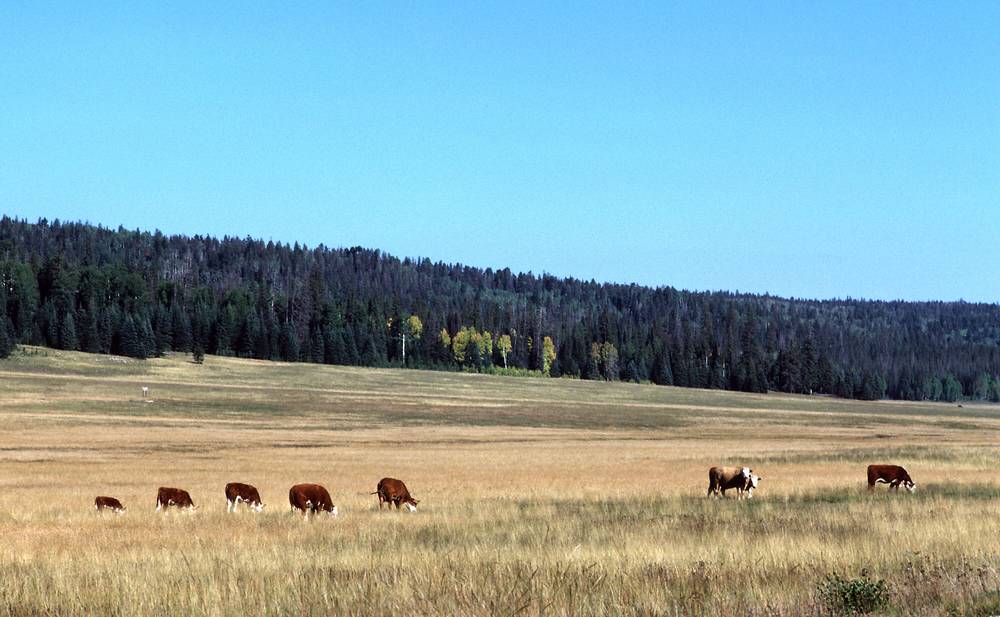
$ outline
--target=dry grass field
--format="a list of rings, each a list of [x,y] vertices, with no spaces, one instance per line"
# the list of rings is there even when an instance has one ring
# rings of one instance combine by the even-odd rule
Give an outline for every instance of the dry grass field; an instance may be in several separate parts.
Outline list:
[[[821,397],[767,396],[634,385],[285,364],[210,357],[199,367],[181,355],[142,361],[26,348],[0,366],[0,615],[826,615],[831,610],[816,586],[830,574],[886,580],[890,615],[984,615],[1000,611],[996,591],[1000,582],[1000,410],[995,406],[851,402]],[[706,500],[707,470],[713,464],[748,464],[764,478],[752,501]],[[287,488],[297,482],[319,482],[329,487],[342,515],[305,522],[288,511]],[[865,491],[865,466],[872,462],[902,463],[918,483],[916,494]],[[403,478],[421,503],[418,514],[379,512],[372,492],[382,476]],[[263,514],[226,514],[223,486],[231,480],[255,484],[268,504]],[[200,507],[194,514],[154,513],[157,486],[185,487]],[[115,495],[129,508],[124,516],[95,514],[92,504],[97,494]]]

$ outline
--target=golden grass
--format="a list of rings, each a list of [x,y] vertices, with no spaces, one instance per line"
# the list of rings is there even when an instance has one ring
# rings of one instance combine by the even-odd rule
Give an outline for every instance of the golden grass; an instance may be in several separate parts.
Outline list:
[[[934,615],[969,610],[1000,583],[1000,482],[996,479],[1000,410],[991,406],[851,402],[819,397],[767,396],[630,385],[284,364],[209,357],[202,367],[180,355],[144,362],[33,349],[0,365],[0,615],[238,615],[254,614],[439,615],[824,615],[815,587],[828,573],[885,578],[892,594],[891,614]],[[765,479],[750,502],[705,499],[709,465],[746,463]],[[337,519],[305,521],[287,511],[287,488],[298,481],[326,484],[343,514]],[[920,487],[915,495],[864,491],[864,468],[870,462],[897,462],[907,467]],[[402,477],[421,503],[419,514],[379,512],[371,491],[382,476]],[[223,487],[230,480],[255,484],[268,505],[263,514],[226,514]],[[156,487],[186,487],[200,508],[195,514],[153,513]],[[129,510],[125,516],[96,515],[91,504],[98,493],[118,496]],[[141,386],[150,386],[150,403],[142,398]]]

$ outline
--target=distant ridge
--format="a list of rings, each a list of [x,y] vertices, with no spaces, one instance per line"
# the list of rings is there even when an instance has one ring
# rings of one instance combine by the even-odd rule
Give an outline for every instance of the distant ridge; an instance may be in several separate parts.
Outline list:
[[[392,257],[377,250],[314,248],[251,239],[174,236],[60,221],[30,223],[4,216],[0,221],[0,306],[7,307],[0,326],[0,356],[15,342],[145,357],[169,350],[366,366],[403,365],[403,335],[408,367],[639,381],[690,387],[834,394],[845,397],[956,401],[963,398],[1000,401],[1000,305],[982,303],[788,299],[767,295],[703,292],[595,282]]]

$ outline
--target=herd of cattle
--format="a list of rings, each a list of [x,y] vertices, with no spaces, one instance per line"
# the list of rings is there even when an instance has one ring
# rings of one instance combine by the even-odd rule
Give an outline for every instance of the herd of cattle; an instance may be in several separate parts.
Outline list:
[[[328,490],[320,484],[296,484],[289,489],[289,501],[292,511],[300,510],[306,518],[311,513],[316,514],[324,512],[331,516],[338,516],[338,508],[333,502]],[[392,478],[384,478],[378,483],[376,491],[371,494],[378,496],[380,510],[386,503],[390,508],[395,505],[397,510],[403,505],[409,512],[414,512],[419,501],[413,498],[402,481]],[[256,487],[242,483],[230,483],[225,486],[225,495],[227,503],[227,512],[236,512],[241,502],[254,511],[261,512],[265,507]],[[197,509],[189,493],[183,489],[168,487],[160,487],[157,492],[156,511],[165,510],[171,507],[186,510],[193,510]],[[106,510],[124,514],[125,508],[117,498],[106,496],[98,496],[95,500],[95,508],[98,512]]]
[[[747,467],[712,467],[709,471],[708,497],[725,496],[726,490],[736,489],[738,499],[750,499],[762,478]],[[292,511],[299,510],[306,518],[311,511],[314,515],[323,512],[331,516],[338,516],[338,510],[326,488],[318,484],[296,484],[289,489],[289,503]],[[375,492],[369,494],[378,496],[380,511],[385,504],[398,510],[402,506],[414,513],[419,501],[413,498],[402,481],[387,477],[379,481]],[[917,487],[905,469],[897,465],[869,465],[867,469],[868,490],[873,490],[878,483],[884,483],[896,490],[901,486],[911,493]],[[255,486],[242,483],[230,483],[224,486],[228,512],[236,512],[241,502],[258,513],[265,507]],[[180,488],[159,487],[156,500],[156,512],[172,507],[188,510],[196,509],[189,492]],[[108,496],[98,496],[95,500],[95,509],[100,512],[106,510],[124,514],[125,508],[118,499]]]
[[[709,471],[708,497],[725,495],[726,490],[733,489],[737,490],[737,499],[752,498],[753,492],[762,478],[754,473],[752,469],[745,467],[712,467]],[[915,491],[916,486],[905,469],[898,465],[868,465],[867,470],[868,489],[873,490],[877,484],[882,483],[888,484],[891,489],[898,490],[899,486],[903,486],[909,493]]]

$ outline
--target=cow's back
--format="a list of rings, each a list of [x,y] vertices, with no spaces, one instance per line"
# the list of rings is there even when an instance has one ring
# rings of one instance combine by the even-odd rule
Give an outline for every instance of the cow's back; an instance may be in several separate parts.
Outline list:
[[[908,473],[902,466],[896,465],[878,464],[868,465],[867,471],[868,483],[873,486],[877,480],[890,481],[898,480],[902,481],[906,480],[910,480]]]
[[[715,473],[716,480],[722,488],[731,488],[737,485],[743,477],[743,472],[744,468],[740,467],[713,467],[712,469]]]
[[[105,496],[99,496],[95,498],[95,508],[98,510],[106,509],[117,510],[124,510],[124,507],[119,500],[113,497]]]
[[[225,493],[228,501],[235,501],[237,497],[250,503],[261,503],[261,499],[258,491],[255,486],[241,483],[228,483],[225,488]]]
[[[164,506],[174,505],[182,508],[194,506],[193,502],[189,494],[186,490],[169,487],[159,487],[157,495],[157,501],[158,505],[162,504]]]
[[[311,509],[318,510],[329,510],[333,506],[331,498],[328,491],[323,486],[316,484],[300,484],[292,486],[289,492],[289,501],[291,506],[303,510]]]
[[[387,500],[391,500],[405,498],[410,498],[408,490],[403,482],[394,478],[383,478],[378,485],[378,492]]]

